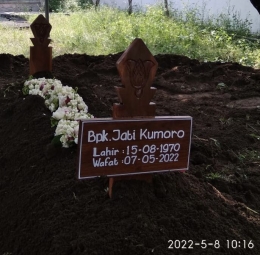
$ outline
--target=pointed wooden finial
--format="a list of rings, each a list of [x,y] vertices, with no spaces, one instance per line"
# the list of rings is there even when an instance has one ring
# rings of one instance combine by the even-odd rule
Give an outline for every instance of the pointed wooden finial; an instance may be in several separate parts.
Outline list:
[[[49,39],[49,35],[52,27],[47,20],[43,15],[39,15],[30,26],[33,34],[35,38],[31,38],[31,40],[34,46],[30,47],[30,74],[33,75],[38,72],[51,72],[52,70],[52,48],[48,46],[51,40]]]
[[[155,104],[151,102],[156,90],[155,88],[151,86],[157,70],[158,64],[154,57],[141,39],[136,38],[122,55],[117,62],[116,65],[122,81],[123,87],[115,87],[120,100],[120,104],[114,104],[113,109],[113,118],[136,117],[144,117],[155,116]]]
[[[34,46],[41,46],[45,47],[48,46],[51,40],[49,39],[49,35],[52,27],[45,17],[41,14],[34,20],[34,22],[30,25],[34,38],[31,38],[31,40]]]

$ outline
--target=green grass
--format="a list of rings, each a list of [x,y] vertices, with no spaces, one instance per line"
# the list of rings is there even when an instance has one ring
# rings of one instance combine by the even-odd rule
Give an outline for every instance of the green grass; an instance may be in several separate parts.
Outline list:
[[[259,164],[260,162],[260,153],[259,151],[244,149],[244,150],[238,153],[238,160],[239,158],[240,162],[245,163],[251,163],[256,162],[254,163]]]
[[[137,12],[129,16],[127,12],[105,7],[100,8],[96,11],[92,8],[66,15],[59,13],[52,13],[50,16],[50,22],[52,26],[51,36],[53,49],[53,56],[61,55],[67,53],[85,53],[89,55],[105,55],[118,52],[123,51],[127,48],[133,39],[137,37],[142,38],[150,50],[154,54],[180,54],[203,61],[231,61],[260,68],[260,56],[259,41],[256,35],[249,34],[250,21],[241,22],[237,17],[231,20],[226,16],[221,16],[213,22],[213,20],[206,20],[198,17],[196,10],[187,10],[185,14],[175,11],[171,13],[170,17],[165,16],[162,8],[158,6],[148,8],[147,13]],[[27,58],[29,55],[30,37],[32,37],[30,30],[21,30],[2,27],[0,22],[1,41],[0,39],[0,53],[9,53],[15,55],[24,54]],[[37,16],[28,16],[31,23]]]

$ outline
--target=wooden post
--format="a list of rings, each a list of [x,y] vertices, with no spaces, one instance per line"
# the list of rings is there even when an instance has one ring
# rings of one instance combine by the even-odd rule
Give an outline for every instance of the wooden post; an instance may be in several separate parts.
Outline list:
[[[145,118],[154,118],[156,107],[151,101],[157,89],[151,86],[157,70],[158,64],[154,57],[141,39],[136,38],[117,61],[116,65],[122,81],[123,87],[115,87],[120,101],[120,104],[113,104],[113,119]],[[141,175],[114,177],[109,178],[109,196],[112,196],[113,185],[116,181],[133,179],[144,180],[148,182],[152,182],[152,174],[141,174]]]
[[[43,15],[39,15],[30,26],[33,34],[35,38],[31,38],[31,40],[33,44],[34,45],[30,47],[30,75],[33,75],[38,72],[51,72],[52,70],[52,47],[48,46],[51,40],[51,39],[48,38],[52,27],[47,20]]]

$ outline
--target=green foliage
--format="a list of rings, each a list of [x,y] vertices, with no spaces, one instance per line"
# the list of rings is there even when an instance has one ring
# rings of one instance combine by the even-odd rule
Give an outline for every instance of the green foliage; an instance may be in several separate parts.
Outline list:
[[[50,0],[49,3],[50,10],[54,11],[55,12],[62,12],[75,11],[79,11],[80,9],[84,9],[89,7],[94,2],[91,0]]]
[[[60,10],[61,4],[61,0],[49,0],[49,9],[53,11],[57,11]]]
[[[210,173],[205,177],[208,179],[214,180],[217,179],[221,179],[222,177],[223,176],[219,173],[212,173],[214,172]]]
[[[25,87],[23,87],[22,90],[23,95],[28,95],[29,93],[29,87],[27,86]]]
[[[55,119],[56,118],[51,117],[51,127],[56,127],[58,124],[59,120]],[[60,137],[61,137],[61,136],[60,135]]]
[[[60,137],[61,139],[62,135],[57,135],[59,136],[54,136],[54,137],[51,142],[51,144],[55,146],[56,147],[62,147],[62,142],[61,144]]]
[[[256,161],[259,162],[260,158],[260,152],[258,151],[251,150],[247,149],[244,149],[244,150],[238,153],[238,158],[241,162],[245,163],[250,162],[248,163]]]
[[[172,9],[167,18],[162,6],[156,6],[148,7],[146,12],[137,11],[128,16],[127,9],[125,11],[102,6],[96,10],[93,5],[88,5],[93,1],[87,0],[70,0],[62,1],[62,7],[60,0],[51,0],[51,4],[56,4],[58,10],[66,11],[70,11],[69,16],[62,13],[50,13],[50,22],[52,26],[51,36],[54,56],[69,53],[85,53],[91,55],[105,55],[124,51],[132,41],[136,37],[142,38],[150,50],[154,54],[180,54],[203,61],[231,61],[260,68],[260,57],[259,40],[256,34],[250,34],[250,24],[249,20],[241,21],[238,15],[234,14],[231,20],[227,15],[221,15],[216,19],[205,18],[205,14],[195,9],[189,9],[182,12]],[[1,37],[0,48],[0,52],[15,54],[23,54],[28,57],[29,51],[31,32],[26,30],[21,31],[9,28],[0,27]],[[32,22],[36,16],[30,16],[28,21]]]

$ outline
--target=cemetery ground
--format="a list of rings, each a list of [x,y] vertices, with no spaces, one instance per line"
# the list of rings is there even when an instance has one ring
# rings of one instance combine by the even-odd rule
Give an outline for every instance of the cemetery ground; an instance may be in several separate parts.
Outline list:
[[[111,200],[107,194],[108,178],[104,177],[81,181],[76,179],[77,148],[57,148],[50,144],[55,131],[50,124],[50,113],[45,106],[43,99],[37,96],[23,96],[21,91],[23,83],[28,78],[29,68],[29,60],[21,55],[0,54],[0,189],[0,254],[10,255],[93,254],[99,255],[140,254],[259,254],[260,250],[260,110],[260,70],[233,63],[208,62],[204,63],[177,55],[155,55],[159,67],[153,84],[157,91],[152,101],[157,105],[156,116],[178,116],[188,115],[193,117],[193,127],[189,170],[184,173],[177,172],[153,174],[153,184],[134,180],[116,182]],[[64,55],[53,58],[53,76],[66,85],[78,88],[78,92],[89,107],[89,112],[96,117],[108,117],[112,115],[111,106],[118,101],[114,86],[122,86],[115,64],[122,53],[113,55],[101,56],[90,56],[82,54]]]

